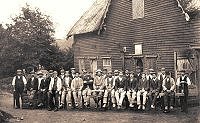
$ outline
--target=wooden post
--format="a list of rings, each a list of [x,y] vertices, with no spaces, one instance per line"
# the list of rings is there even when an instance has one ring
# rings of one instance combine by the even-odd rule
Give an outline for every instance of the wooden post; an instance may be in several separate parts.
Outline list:
[[[175,73],[174,78],[175,76],[175,82],[177,78],[177,52],[175,50],[174,55],[174,75]]]

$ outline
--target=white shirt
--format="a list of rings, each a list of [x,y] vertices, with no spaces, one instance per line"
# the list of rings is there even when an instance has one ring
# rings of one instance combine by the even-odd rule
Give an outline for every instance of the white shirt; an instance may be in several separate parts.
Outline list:
[[[15,83],[16,77],[18,77],[19,80],[20,76],[19,76],[15,76],[12,81],[12,84],[14,87]],[[27,83],[27,80],[26,79],[23,75],[22,78],[23,82],[26,86]]]
[[[40,89],[40,85],[43,78],[38,78],[38,89]]]
[[[182,77],[182,81],[185,77],[186,76],[180,76],[177,80],[177,81],[176,85],[180,86],[181,81],[180,83],[180,77]],[[186,77],[187,84],[190,85],[191,85],[191,81],[190,81],[189,77]]]
[[[60,78],[58,76],[57,79],[57,91],[61,91],[62,87],[62,83]],[[54,83],[54,79],[55,80],[52,76],[51,79],[49,87],[49,91],[52,91]]]

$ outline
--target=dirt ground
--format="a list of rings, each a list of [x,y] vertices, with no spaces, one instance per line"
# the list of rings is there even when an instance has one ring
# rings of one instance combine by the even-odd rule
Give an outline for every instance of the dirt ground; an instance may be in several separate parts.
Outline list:
[[[98,111],[94,110],[90,111],[86,110],[80,110],[60,111],[56,112],[44,110],[40,110],[18,109],[13,109],[12,106],[12,95],[8,93],[1,93],[0,96],[0,110],[2,110],[12,115],[14,118],[10,119],[9,122],[12,123],[153,123],[200,123],[200,117],[199,110],[200,112],[200,107],[193,107],[189,109],[189,113],[187,114],[180,112],[180,110],[176,109],[172,112],[167,114],[165,114],[160,111],[155,112],[149,111],[146,112],[132,111],[123,110],[119,111]]]

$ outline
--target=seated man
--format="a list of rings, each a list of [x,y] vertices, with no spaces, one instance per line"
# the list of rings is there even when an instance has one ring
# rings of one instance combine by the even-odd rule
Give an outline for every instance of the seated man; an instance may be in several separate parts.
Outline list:
[[[84,102],[84,106],[86,107],[90,107],[90,99],[92,92],[91,90],[93,90],[93,79],[90,74],[86,71],[84,72],[86,72],[82,77],[84,83],[83,84],[83,92],[82,93]]]
[[[119,72],[119,76],[115,81],[115,95],[118,107],[118,109],[121,109],[123,100],[125,96],[126,92],[126,79],[123,75],[123,72],[121,72],[123,71]]]
[[[159,96],[159,91],[161,87],[161,83],[157,77],[155,72],[152,72],[152,79],[149,79],[150,83],[150,89],[149,96],[150,94],[149,98],[151,103],[151,108],[155,108],[155,104],[158,94]]]
[[[173,109],[174,104],[175,92],[175,87],[176,87],[174,79],[171,77],[170,72],[166,72],[166,77],[163,81],[162,85],[164,94],[164,112],[168,112],[169,108],[170,105],[170,109]]]
[[[99,68],[96,72],[96,76],[94,78],[93,86],[94,90],[93,94],[94,96],[94,100],[96,104],[95,108],[98,108],[99,106],[99,101],[102,100],[103,93],[104,89],[103,91],[105,84],[104,80],[105,80],[102,75],[102,72]]]
[[[133,105],[135,101],[136,97],[137,87],[137,82],[138,84],[137,80],[138,79],[134,77],[134,73],[132,71],[130,74],[130,77],[127,84],[127,95],[130,105],[129,103],[129,107],[134,107],[134,105]]]
[[[137,100],[138,109],[141,109],[141,106],[143,110],[145,110],[145,106],[147,97],[147,95],[149,88],[149,82],[146,77],[146,74],[144,73],[142,73],[142,78],[139,79],[138,85]],[[140,95],[141,96],[142,94],[143,98],[143,102],[141,103]]]
[[[80,78],[79,73],[80,72],[76,72],[75,74],[75,78],[72,80],[71,87],[72,92],[75,103],[75,107],[78,107],[81,103],[82,90],[83,86],[83,80]]]
[[[33,99],[37,98],[38,85],[38,81],[36,77],[35,78],[35,73],[36,72],[32,71],[30,72],[31,76],[28,80],[27,83],[27,90],[31,97],[31,99]],[[30,105],[32,105],[31,103]]]
[[[113,105],[113,109],[114,108],[116,107],[115,96],[115,89],[114,91],[115,84],[114,77],[112,75],[112,71],[108,71],[108,74],[105,80],[105,90],[103,100],[103,107],[105,108],[107,104],[108,98],[109,93],[111,96],[111,101]]]
[[[63,89],[61,99],[61,109],[63,107],[66,100],[66,96],[67,98],[68,106],[72,107],[70,106],[72,106],[71,95],[72,91],[71,93],[71,86],[72,78],[71,78],[68,70],[67,72],[66,70],[64,79],[63,84],[63,88],[62,86]]]

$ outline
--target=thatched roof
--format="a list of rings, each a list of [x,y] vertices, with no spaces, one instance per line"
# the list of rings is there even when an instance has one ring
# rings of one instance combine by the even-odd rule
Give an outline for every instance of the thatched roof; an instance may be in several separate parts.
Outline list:
[[[69,37],[76,34],[80,34],[96,31],[102,28],[102,26],[108,10],[108,8],[111,2],[111,0],[96,0],[92,6],[91,6],[89,10],[85,12],[82,16],[75,24],[71,29],[67,35],[67,37]]]

